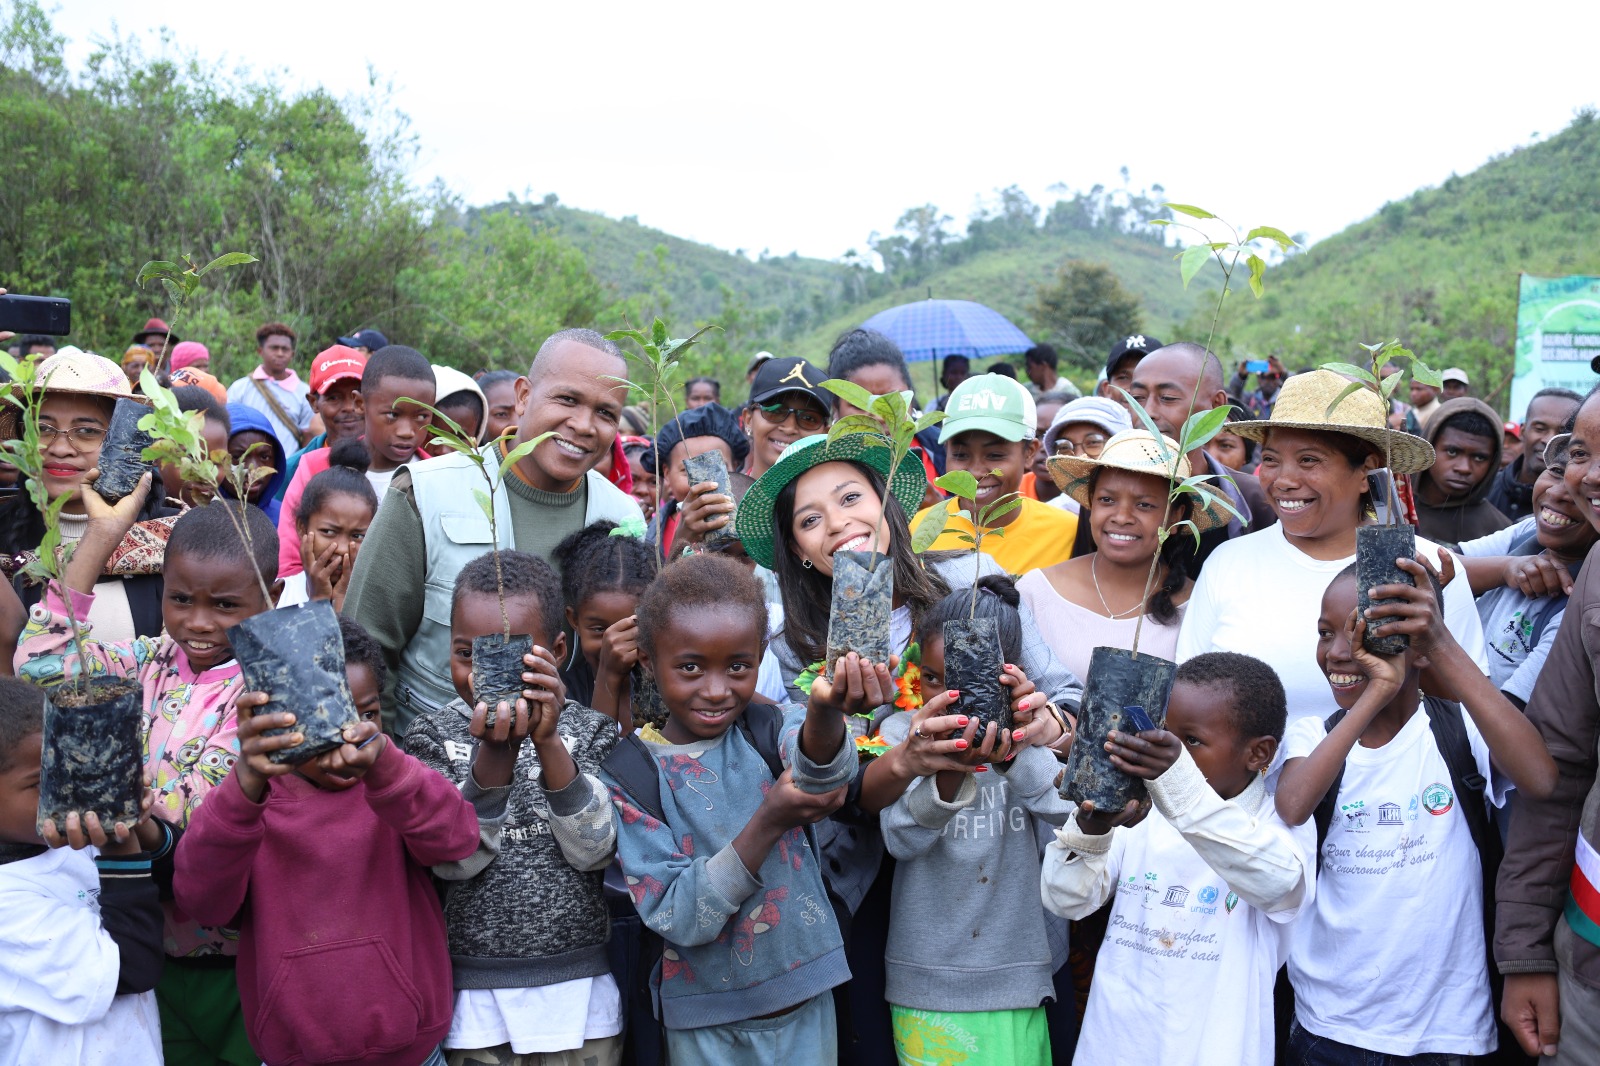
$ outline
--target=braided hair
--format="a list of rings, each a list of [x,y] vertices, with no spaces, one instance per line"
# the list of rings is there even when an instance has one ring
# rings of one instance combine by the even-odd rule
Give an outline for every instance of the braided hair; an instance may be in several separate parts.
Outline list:
[[[562,573],[561,588],[566,605],[575,612],[595,594],[615,591],[640,596],[656,577],[658,565],[650,546],[636,537],[612,534],[618,524],[602,519],[564,538],[552,554]]]

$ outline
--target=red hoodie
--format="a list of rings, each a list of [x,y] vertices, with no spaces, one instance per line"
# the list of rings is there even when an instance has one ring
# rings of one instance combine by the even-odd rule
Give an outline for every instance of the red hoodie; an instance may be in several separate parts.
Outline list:
[[[195,813],[176,856],[174,891],[182,906],[203,923],[240,929],[238,984],[251,1046],[271,1065],[364,1063],[405,1066],[421,1063],[448,1032],[453,1006],[451,967],[441,904],[429,878],[431,865],[464,859],[478,847],[479,831],[475,811],[452,783],[389,743],[361,782],[344,792],[324,791],[296,774],[273,778],[261,804],[250,802],[231,773]]]

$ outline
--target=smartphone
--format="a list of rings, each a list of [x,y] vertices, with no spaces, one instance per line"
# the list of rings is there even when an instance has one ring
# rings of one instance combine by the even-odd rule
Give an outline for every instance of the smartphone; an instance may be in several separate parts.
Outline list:
[[[1395,519],[1392,513],[1392,474],[1386,467],[1371,472],[1367,476],[1368,489],[1376,515],[1377,523],[1381,525],[1395,524]]]
[[[1270,364],[1264,360],[1250,360],[1245,362],[1245,368],[1247,373],[1259,374],[1268,372],[1270,369]]]
[[[0,296],[0,329],[20,334],[37,334],[63,336],[71,332],[71,301],[63,298],[8,294]]]
[[[1122,708],[1126,720],[1133,725],[1135,732],[1153,731],[1158,728],[1142,706],[1134,705],[1129,705]]]

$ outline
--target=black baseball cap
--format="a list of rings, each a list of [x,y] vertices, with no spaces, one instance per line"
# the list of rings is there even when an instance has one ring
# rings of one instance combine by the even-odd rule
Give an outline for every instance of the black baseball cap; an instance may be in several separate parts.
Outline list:
[[[1112,347],[1106,363],[1106,374],[1107,380],[1113,375],[1119,362],[1128,355],[1144,356],[1164,346],[1161,341],[1152,336],[1141,334],[1132,334],[1121,339]]]
[[[786,393],[802,393],[812,396],[826,411],[832,408],[833,394],[820,386],[826,375],[801,357],[773,357],[763,363],[753,380],[749,402],[753,404],[767,403]]]
[[[338,338],[338,343],[353,348],[367,348],[371,353],[389,345],[389,341],[381,332],[370,328],[357,331],[352,335]]]

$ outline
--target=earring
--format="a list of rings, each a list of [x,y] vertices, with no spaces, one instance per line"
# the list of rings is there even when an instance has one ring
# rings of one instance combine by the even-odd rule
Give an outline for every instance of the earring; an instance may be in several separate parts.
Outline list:
[[[813,568],[812,562],[808,559],[803,559],[802,564],[803,568],[809,569]]]

